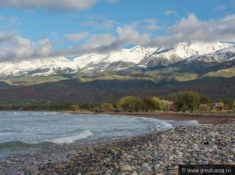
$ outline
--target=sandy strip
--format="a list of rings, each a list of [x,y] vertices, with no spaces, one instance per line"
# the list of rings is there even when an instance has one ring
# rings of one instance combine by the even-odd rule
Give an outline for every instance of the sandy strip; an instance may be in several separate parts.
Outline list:
[[[115,115],[121,115],[136,116],[140,117],[153,118],[163,120],[170,120],[181,121],[192,120],[196,120],[201,124],[214,124],[229,123],[235,121],[235,114],[212,114],[186,113],[168,112],[147,112],[149,113],[141,112],[124,112],[120,113],[110,113],[108,114]]]
[[[194,113],[190,113],[170,112],[147,112],[149,113],[143,112],[116,112],[110,113],[112,112],[108,113],[100,113],[101,114],[119,115],[132,116],[142,117],[159,119],[162,120],[172,120],[179,121],[196,120],[201,124],[214,124],[229,123],[235,121],[235,114],[212,114]],[[85,112],[87,113],[76,111],[77,112],[69,111],[65,111],[65,112],[73,114],[99,114],[99,113]]]

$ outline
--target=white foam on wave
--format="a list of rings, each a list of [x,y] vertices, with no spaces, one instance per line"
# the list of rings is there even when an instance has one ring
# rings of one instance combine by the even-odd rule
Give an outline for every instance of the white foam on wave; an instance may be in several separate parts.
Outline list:
[[[163,131],[167,131],[166,130],[174,128],[174,126],[170,123],[165,120],[161,120],[152,118],[140,117],[134,117],[134,119],[137,119],[143,121],[150,121],[154,123],[154,125],[150,125],[149,127],[154,131],[161,131],[159,132]]]
[[[10,135],[10,133],[0,133],[0,136],[5,136]]]
[[[139,119],[144,120],[148,120],[148,118],[142,117],[138,117]]]
[[[156,128],[153,128],[157,131],[165,131],[173,128],[172,124],[169,123],[164,121],[159,120],[155,122],[155,126],[154,127]]]
[[[54,112],[46,112],[41,114],[45,115],[56,115],[58,113]]]
[[[200,122],[196,120],[189,120],[181,121],[167,120],[168,123],[172,124],[173,127],[186,126],[197,126],[202,125],[198,123]]]
[[[75,142],[75,141],[87,138],[90,136],[94,135],[93,134],[91,131],[87,130],[84,131],[75,136],[65,137],[64,137],[57,139],[52,140],[53,143],[60,144],[65,144],[63,143],[70,144]]]

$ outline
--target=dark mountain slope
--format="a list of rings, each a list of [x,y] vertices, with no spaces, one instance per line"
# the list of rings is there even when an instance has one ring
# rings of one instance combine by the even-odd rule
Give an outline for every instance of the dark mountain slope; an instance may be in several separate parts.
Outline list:
[[[235,98],[235,77],[230,78],[212,77],[206,77],[199,79],[195,80],[186,82],[179,82],[175,81],[171,82],[163,80],[159,83],[149,80],[97,80],[89,82],[82,83],[76,79],[71,80],[67,80],[54,83],[46,83],[42,84],[23,87],[24,86],[19,86],[4,88],[0,88],[0,99],[5,101],[12,100],[45,100],[57,102],[62,101],[90,102],[115,101],[121,97],[131,95],[143,97],[147,95],[153,96],[157,96],[175,93],[179,91],[193,90],[206,95],[213,98],[231,97]]]
[[[0,81],[0,88],[10,87],[10,85],[2,81]]]

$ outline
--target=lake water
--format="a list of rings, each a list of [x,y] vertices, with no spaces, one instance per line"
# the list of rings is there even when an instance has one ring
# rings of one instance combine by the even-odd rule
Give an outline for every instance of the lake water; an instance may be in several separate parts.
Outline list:
[[[14,154],[29,154],[42,151],[46,151],[57,147],[58,146],[74,144],[82,144],[97,141],[104,141],[151,133],[155,131],[163,131],[179,125],[198,125],[197,121],[186,121],[182,122],[170,121],[165,121],[154,119],[135,117],[99,114],[100,115],[90,114],[73,114],[50,112],[10,112],[0,111],[0,157],[10,156]]]

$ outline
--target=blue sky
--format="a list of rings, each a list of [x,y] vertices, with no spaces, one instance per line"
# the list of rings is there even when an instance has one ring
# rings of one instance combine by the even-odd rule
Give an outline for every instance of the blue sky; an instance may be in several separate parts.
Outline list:
[[[144,47],[168,47],[181,42],[208,41],[212,41],[235,42],[235,0],[162,0],[57,0],[0,0],[0,61],[17,61],[38,58],[49,58],[63,56],[67,58],[89,53],[107,53],[136,45],[140,45]]]

